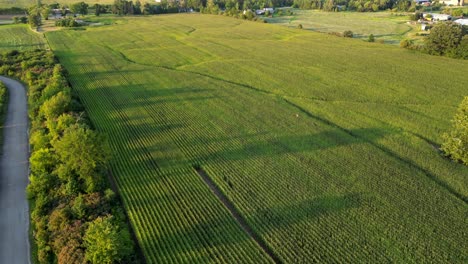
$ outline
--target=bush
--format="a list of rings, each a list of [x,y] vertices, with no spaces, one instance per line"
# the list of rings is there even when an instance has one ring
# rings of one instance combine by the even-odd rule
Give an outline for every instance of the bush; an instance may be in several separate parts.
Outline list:
[[[399,45],[401,49],[402,48],[411,49],[413,45],[413,41],[408,39],[405,39],[401,41]]]
[[[303,29],[303,28],[302,24],[298,24],[297,28],[299,29]]]
[[[411,19],[409,20],[416,21],[423,18],[423,14],[420,12],[416,11],[415,13],[411,14],[409,18]]]
[[[429,54],[438,55],[444,55],[453,53],[454,51],[460,44],[464,34],[462,26],[451,22],[446,23],[439,23],[432,28],[431,32],[425,41],[425,49]]]
[[[58,20],[55,23],[56,26],[63,27],[77,27],[81,25],[77,22],[76,22],[74,18],[70,17],[71,18],[66,18]]]
[[[28,22],[28,18],[26,16],[22,16],[20,17],[16,16],[14,17],[13,18],[13,22],[14,24],[18,24],[22,23],[23,24],[27,24]]]
[[[352,38],[353,38],[353,32],[349,30],[343,32],[343,37]]]
[[[443,135],[444,142],[441,148],[444,152],[446,156],[448,156],[454,160],[462,163],[468,166],[468,96],[466,96],[459,107],[455,116],[452,122],[452,130],[449,132]]]
[[[373,34],[370,34],[368,37],[368,42],[375,42],[375,38]]]
[[[463,17],[464,15],[464,13],[462,9],[452,9],[451,14],[454,17]]]

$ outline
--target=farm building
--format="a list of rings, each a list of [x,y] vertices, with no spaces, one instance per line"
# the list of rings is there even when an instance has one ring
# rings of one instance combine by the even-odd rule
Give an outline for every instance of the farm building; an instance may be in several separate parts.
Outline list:
[[[453,22],[457,23],[461,25],[465,25],[468,26],[468,19],[459,19]]]
[[[426,4],[430,4],[430,0],[415,0],[414,2],[417,4],[422,5]]]
[[[274,8],[265,8],[257,10],[254,12],[258,15],[264,15],[268,10],[270,14],[274,13]]]
[[[425,13],[427,14],[423,14],[424,19],[425,17],[426,19],[427,15],[431,15],[432,16],[432,20],[435,21],[448,21],[452,20],[452,16],[445,14]]]
[[[464,4],[464,0],[442,0],[439,2],[447,5],[450,6],[450,5],[455,6],[463,6]]]

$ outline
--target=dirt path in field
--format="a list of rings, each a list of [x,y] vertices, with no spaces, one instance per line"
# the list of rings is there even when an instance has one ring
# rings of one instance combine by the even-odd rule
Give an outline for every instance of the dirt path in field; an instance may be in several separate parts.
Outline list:
[[[254,232],[243,217],[229,200],[219,189],[217,186],[202,168],[196,168],[197,173],[201,176],[204,181],[211,190],[229,211],[241,227],[258,245],[275,263],[282,263],[282,261],[264,241],[258,234]]]
[[[0,76],[0,80],[7,86],[9,95],[8,110],[5,117],[3,127],[3,141],[2,152],[0,158],[0,263],[17,264],[25,264],[30,263],[30,250],[28,233],[29,223],[28,203],[26,197],[26,187],[28,183],[29,162],[28,124],[26,91],[22,84],[14,80]]]

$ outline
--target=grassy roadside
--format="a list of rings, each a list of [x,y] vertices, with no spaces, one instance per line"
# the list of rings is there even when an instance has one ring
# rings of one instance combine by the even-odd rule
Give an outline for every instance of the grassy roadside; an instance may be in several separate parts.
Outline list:
[[[4,83],[0,81],[0,128],[0,149],[3,145],[3,125],[5,117],[5,113],[7,112],[8,104],[8,91]],[[1,149],[0,151],[1,153]]]

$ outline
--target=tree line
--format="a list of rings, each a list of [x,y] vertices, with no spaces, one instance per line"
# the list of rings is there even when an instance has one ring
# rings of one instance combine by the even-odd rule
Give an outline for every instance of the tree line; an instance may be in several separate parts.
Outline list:
[[[69,85],[63,68],[56,60],[51,52],[38,50],[25,52],[11,51],[0,56],[0,74],[12,76],[25,82],[28,87],[28,112],[31,123],[30,130],[30,144],[31,148],[30,165],[30,182],[27,188],[27,194],[30,201],[30,212],[33,241],[33,258],[39,263],[140,263],[134,242],[131,237],[122,205],[116,194],[111,190],[108,178],[107,164],[110,157],[110,149],[104,136],[95,131],[79,99]]]

